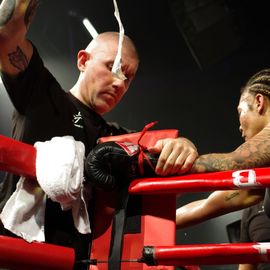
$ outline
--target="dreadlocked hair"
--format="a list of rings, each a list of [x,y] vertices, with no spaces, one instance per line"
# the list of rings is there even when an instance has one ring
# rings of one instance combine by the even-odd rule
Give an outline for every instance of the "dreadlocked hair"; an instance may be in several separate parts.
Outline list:
[[[246,91],[251,92],[255,94],[258,93],[266,96],[270,98],[270,69],[263,69],[252,76],[248,81],[245,86],[241,89],[241,93],[245,92]]]

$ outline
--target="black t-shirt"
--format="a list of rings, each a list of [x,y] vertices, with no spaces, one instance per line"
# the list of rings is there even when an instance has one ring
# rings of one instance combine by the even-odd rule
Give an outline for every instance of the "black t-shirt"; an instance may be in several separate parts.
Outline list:
[[[116,125],[107,123],[102,117],[90,109],[71,94],[63,90],[57,81],[53,76],[45,67],[36,49],[34,48],[33,55],[29,64],[28,68],[15,79],[11,78],[5,74],[1,74],[4,85],[15,108],[13,119],[12,137],[32,145],[38,141],[45,141],[57,136],[64,136],[69,135],[73,136],[75,140],[81,141],[85,144],[86,154],[95,146],[98,138],[103,136],[124,134],[129,131]],[[71,211],[62,211],[59,204],[48,199],[46,204],[45,227],[45,234],[46,242],[75,248],[78,259],[83,258],[88,258],[88,249],[90,241],[90,235],[83,235],[77,232],[74,226]],[[1,209],[14,190],[19,177],[7,173],[6,179],[1,183],[0,190],[0,203]]]
[[[260,203],[255,205],[251,207],[245,209],[243,212],[241,224],[241,228],[240,241],[243,242],[270,242],[270,220],[266,215],[264,211],[263,202]],[[270,268],[270,264],[262,263],[257,265],[257,269],[260,270],[269,270]]]

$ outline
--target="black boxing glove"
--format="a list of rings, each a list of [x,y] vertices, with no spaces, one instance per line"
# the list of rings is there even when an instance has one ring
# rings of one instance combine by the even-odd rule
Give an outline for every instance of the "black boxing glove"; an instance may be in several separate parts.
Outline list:
[[[85,161],[85,169],[84,167],[86,181],[91,182],[96,187],[111,191],[121,184],[127,184],[128,181],[142,176],[146,177],[155,176],[155,167],[158,159],[158,155],[141,150],[139,145],[128,142],[110,142],[107,142],[97,145],[88,155]]]

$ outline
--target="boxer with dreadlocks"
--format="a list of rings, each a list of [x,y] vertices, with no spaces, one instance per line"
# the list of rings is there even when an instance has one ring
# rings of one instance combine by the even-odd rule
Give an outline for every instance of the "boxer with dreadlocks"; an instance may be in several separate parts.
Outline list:
[[[241,90],[240,100],[238,106],[238,110],[240,125],[240,131],[245,142],[232,152],[228,153],[214,153],[202,155],[195,161],[191,170],[192,173],[199,173],[232,170],[245,169],[257,167],[266,167],[270,166],[270,69],[264,69],[252,76]],[[254,205],[263,200],[265,189],[252,189],[250,190],[234,190],[216,191],[210,194],[208,198],[192,202],[177,209],[177,214],[176,221],[178,229],[197,224],[207,220],[230,212],[239,210]],[[265,206],[266,211],[269,215],[270,203],[268,193],[266,191]],[[243,265],[238,269],[255,269],[248,265]]]

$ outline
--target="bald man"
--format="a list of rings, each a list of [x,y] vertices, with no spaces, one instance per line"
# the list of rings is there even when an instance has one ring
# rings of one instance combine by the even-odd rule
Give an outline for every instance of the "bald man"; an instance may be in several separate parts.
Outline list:
[[[123,134],[130,131],[115,124],[107,123],[102,116],[113,109],[120,101],[128,89],[136,73],[139,63],[137,51],[131,39],[125,36],[123,42],[121,58],[121,69],[123,76],[116,76],[112,71],[113,64],[118,50],[119,34],[114,32],[108,32],[98,35],[85,49],[78,52],[77,61],[77,66],[80,73],[77,81],[70,91],[65,91],[45,66],[35,46],[26,37],[27,32],[38,5],[38,0],[0,0],[0,70],[3,83],[15,108],[13,119],[13,138],[31,144],[36,142],[49,140],[53,137],[71,135],[76,140],[83,142],[85,147],[85,156],[95,146],[98,138],[103,136]],[[87,234],[80,234],[74,226],[71,211],[61,211],[60,205],[48,199],[46,204],[45,227],[45,234],[46,242],[75,248],[77,260],[88,258],[88,253],[91,235]],[[157,169],[160,174],[169,174],[178,170],[188,171],[197,155],[196,149],[190,141],[184,138],[166,139],[157,143],[161,153]],[[18,177],[8,174],[0,190],[1,209],[15,189]],[[84,266],[76,266],[76,269],[84,269]],[[3,228],[3,233],[7,233]],[[83,188],[87,189],[87,185]]]

